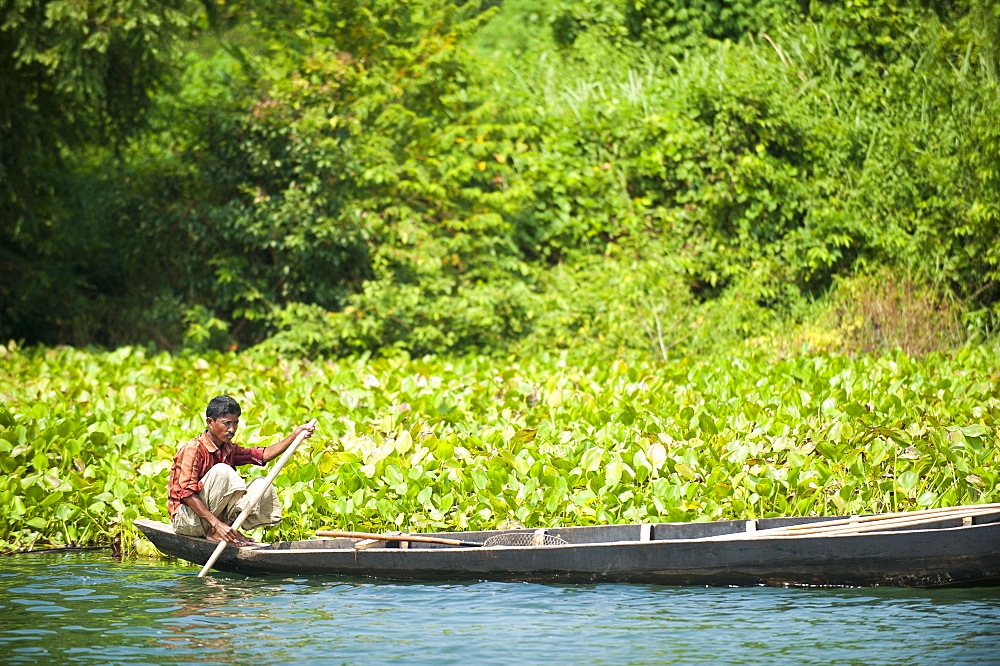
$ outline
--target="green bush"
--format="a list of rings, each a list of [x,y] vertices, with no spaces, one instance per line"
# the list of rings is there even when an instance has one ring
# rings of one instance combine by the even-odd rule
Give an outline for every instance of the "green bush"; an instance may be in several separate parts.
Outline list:
[[[630,36],[647,44],[686,44],[707,38],[737,41],[748,35],[752,35],[801,19],[810,4],[807,0],[730,0],[722,2],[715,0],[627,0],[625,17]]]
[[[1,334],[30,339],[114,346],[134,342],[195,349],[264,346],[289,353],[328,354],[499,350],[520,344],[561,345],[578,329],[596,325],[610,349],[643,349],[656,327],[654,314],[679,322],[724,320],[727,341],[760,337],[778,320],[806,317],[839,279],[884,268],[924,277],[954,297],[983,337],[995,329],[1000,298],[1000,167],[995,7],[981,0],[936,5],[914,2],[688,2],[467,3],[414,0],[397,7],[388,3],[247,3],[213,6],[182,72],[157,96],[148,127],[112,149],[65,143],[65,163],[34,170],[41,197],[34,225],[15,227],[19,243],[0,248]],[[671,267],[628,301],[663,303],[662,309],[631,305],[630,328],[601,323],[602,299],[635,270],[661,262]],[[627,15],[647,28],[639,45],[624,34]],[[496,50],[501,35],[519,35],[517,48]],[[693,333],[684,337],[688,351],[704,348]]]

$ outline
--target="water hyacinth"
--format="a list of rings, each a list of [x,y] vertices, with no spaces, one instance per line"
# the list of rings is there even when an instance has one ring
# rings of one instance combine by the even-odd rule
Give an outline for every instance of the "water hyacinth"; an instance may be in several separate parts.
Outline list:
[[[822,355],[772,361],[752,354],[670,362],[593,359],[592,364],[570,364],[558,356],[498,360],[485,357],[355,360],[293,360],[246,353],[180,357],[128,347],[111,352],[9,347],[0,355],[0,498],[3,547],[8,551],[44,543],[115,543],[125,550],[143,547],[130,522],[139,517],[166,520],[165,495],[171,457],[179,444],[202,430],[205,403],[215,394],[232,394],[245,410],[237,442],[268,445],[308,418],[318,418],[321,430],[290,461],[275,482],[286,508],[286,520],[257,537],[266,540],[309,537],[320,526],[369,531],[492,528],[512,519],[531,527],[616,522],[708,520],[781,515],[837,515],[1000,501],[997,377],[982,370],[1000,367],[1000,350],[980,347],[917,359],[901,355],[856,358]],[[259,468],[241,468],[245,474],[264,475]]]

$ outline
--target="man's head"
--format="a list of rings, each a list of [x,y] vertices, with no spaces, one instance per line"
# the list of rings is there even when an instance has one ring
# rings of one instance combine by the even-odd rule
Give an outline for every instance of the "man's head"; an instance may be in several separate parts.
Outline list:
[[[206,417],[214,419],[217,419],[223,416],[231,414],[237,416],[241,416],[241,409],[236,400],[227,395],[222,395],[213,398],[208,404],[206,411]]]
[[[241,410],[237,402],[231,397],[227,395],[215,397],[210,401],[206,410],[206,423],[207,429],[214,441],[219,445],[232,441],[238,427]]]

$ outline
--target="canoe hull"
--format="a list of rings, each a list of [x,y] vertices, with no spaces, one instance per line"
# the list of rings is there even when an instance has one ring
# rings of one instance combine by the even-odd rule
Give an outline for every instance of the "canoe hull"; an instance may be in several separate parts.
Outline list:
[[[747,586],[751,585],[932,587],[963,584],[1000,584],[1000,522],[838,536],[776,537],[712,541],[703,537],[735,530],[747,521],[722,521],[715,523],[652,525],[640,539],[640,526],[632,525],[552,529],[571,542],[567,545],[523,547],[460,547],[414,544],[402,549],[397,542],[382,543],[364,550],[356,550],[351,539],[319,539],[225,549],[215,565],[217,569],[243,574],[329,575],[420,580],[484,580],[573,583],[612,582],[712,586]],[[217,545],[204,539],[175,535],[168,525],[141,519],[135,523],[162,553],[202,565],[208,560]],[[436,534],[478,541],[497,532]],[[657,538],[656,533],[668,536],[686,535],[682,538]]]

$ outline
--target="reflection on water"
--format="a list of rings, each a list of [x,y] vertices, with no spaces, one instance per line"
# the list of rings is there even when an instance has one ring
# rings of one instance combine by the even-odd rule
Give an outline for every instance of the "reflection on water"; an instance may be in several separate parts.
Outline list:
[[[219,573],[199,580],[197,567],[167,564],[159,560],[114,561],[104,553],[72,553],[55,555],[19,555],[0,559],[0,663],[197,663],[208,664],[305,662],[328,663],[434,662],[539,663],[929,663],[1000,663],[1000,587],[925,591],[889,589],[822,590],[762,588],[675,588],[635,585],[554,586],[510,583],[430,584],[378,582],[330,578],[242,577]]]

